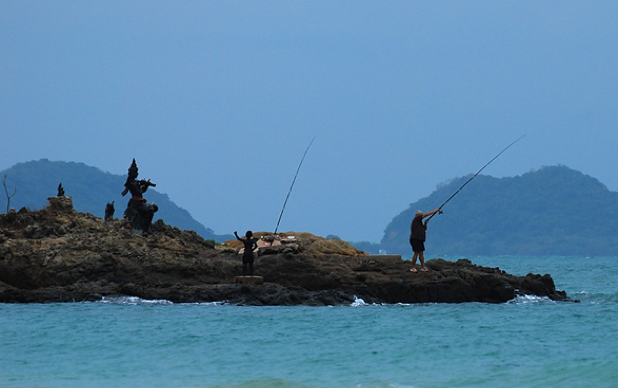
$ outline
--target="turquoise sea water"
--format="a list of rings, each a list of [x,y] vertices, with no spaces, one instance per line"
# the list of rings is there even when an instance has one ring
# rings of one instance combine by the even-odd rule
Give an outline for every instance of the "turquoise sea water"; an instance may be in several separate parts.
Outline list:
[[[477,304],[367,305],[359,301],[353,307],[246,307],[210,304],[181,304],[125,298],[94,303],[17,305],[0,303],[0,388],[97,387],[236,387],[523,387],[618,387],[618,257],[499,257],[470,257],[475,264],[501,268],[512,274],[551,273],[558,287],[582,303],[558,303],[538,298],[521,298],[502,305]]]

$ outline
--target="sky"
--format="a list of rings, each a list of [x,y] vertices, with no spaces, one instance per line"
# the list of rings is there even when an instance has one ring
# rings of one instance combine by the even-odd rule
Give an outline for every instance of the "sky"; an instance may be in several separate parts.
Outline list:
[[[482,172],[495,177],[517,176],[549,165],[561,164],[597,178],[612,191],[618,191],[618,70],[618,1],[482,1],[362,1],[255,1],[173,1],[139,0],[74,1],[0,0],[0,171],[22,162],[43,159],[84,163],[123,176],[135,157],[142,178],[150,178],[171,200],[217,234],[228,234],[236,230],[273,231],[303,154],[313,138],[280,221],[279,231],[308,232],[323,236],[336,235],[348,241],[379,242],[388,223],[411,204],[431,194],[443,182],[474,173],[517,137],[526,136]]]

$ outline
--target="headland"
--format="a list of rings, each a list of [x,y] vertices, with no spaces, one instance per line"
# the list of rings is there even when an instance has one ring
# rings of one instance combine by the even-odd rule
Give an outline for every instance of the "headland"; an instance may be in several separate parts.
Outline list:
[[[162,299],[177,303],[219,302],[238,305],[308,306],[349,305],[359,298],[368,303],[462,303],[467,302],[504,303],[520,295],[535,295],[557,301],[571,301],[565,292],[557,290],[551,275],[530,274],[523,276],[510,275],[499,269],[477,266],[465,259],[452,262],[441,259],[427,260],[428,272],[410,272],[411,263],[396,255],[369,255],[340,240],[323,238],[307,233],[282,233],[280,237],[293,241],[277,246],[262,246],[255,261],[255,275],[260,276],[262,281],[239,281],[238,276],[242,274],[242,262],[237,241],[216,245],[192,231],[183,231],[158,220],[152,225],[149,236],[133,233],[126,219],[104,220],[89,213],[76,212],[72,206],[71,197],[51,197],[49,206],[41,210],[32,211],[24,209],[0,215],[0,303],[37,303],[95,301],[114,296],[134,296],[146,299]],[[256,233],[257,237],[264,237],[267,233]]]

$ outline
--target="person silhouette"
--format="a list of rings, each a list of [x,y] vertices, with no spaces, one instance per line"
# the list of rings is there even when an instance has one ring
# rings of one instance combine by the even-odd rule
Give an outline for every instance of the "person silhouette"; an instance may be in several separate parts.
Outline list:
[[[421,210],[416,211],[414,218],[411,223],[410,243],[414,252],[412,260],[412,267],[409,271],[417,272],[416,265],[417,258],[420,258],[421,271],[429,271],[425,265],[424,256],[425,247],[424,244],[426,237],[426,232],[428,220],[423,223],[423,219],[436,213],[441,212],[440,208],[437,209],[424,214]]]
[[[249,267],[249,275],[253,277],[254,267],[254,255],[253,251],[258,247],[256,238],[253,238],[253,234],[252,231],[247,231],[245,235],[246,238],[241,238],[237,233],[235,230],[234,234],[238,240],[244,243],[244,252],[242,257],[243,263],[243,276],[246,276],[247,272],[247,267]]]

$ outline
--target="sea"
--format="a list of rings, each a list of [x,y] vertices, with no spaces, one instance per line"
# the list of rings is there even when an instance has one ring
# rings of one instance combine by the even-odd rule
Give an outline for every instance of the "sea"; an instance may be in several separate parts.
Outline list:
[[[499,268],[516,275],[551,273],[557,287],[581,303],[559,302],[532,296],[522,296],[504,304],[415,304],[373,305],[359,299],[351,306],[309,307],[254,307],[227,305],[223,303],[195,304],[174,304],[164,300],[144,300],[132,297],[107,298],[99,302],[51,304],[0,304],[0,388],[107,388],[112,387],[151,388],[247,388],[251,387],[302,388],[340,387],[352,388],[515,387],[618,387],[618,257],[506,256],[467,257],[475,264]],[[460,257],[443,257],[454,261]]]

